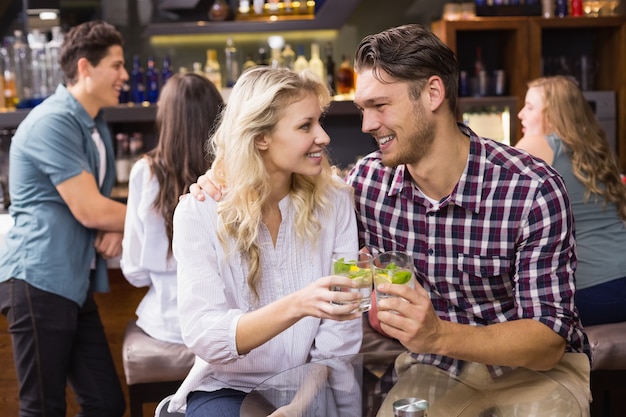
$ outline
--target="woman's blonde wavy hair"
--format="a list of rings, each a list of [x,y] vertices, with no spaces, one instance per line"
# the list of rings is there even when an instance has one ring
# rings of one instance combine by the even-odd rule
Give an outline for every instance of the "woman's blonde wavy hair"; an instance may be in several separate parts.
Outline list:
[[[247,257],[249,268],[247,283],[253,293],[257,297],[257,284],[261,278],[260,258],[261,250],[257,239],[263,211],[272,187],[261,155],[255,144],[255,139],[261,135],[270,134],[284,114],[289,111],[290,104],[298,101],[308,94],[313,94],[318,98],[320,107],[324,111],[330,103],[330,95],[327,87],[314,75],[308,71],[297,73],[285,68],[277,69],[266,67],[257,67],[243,73],[233,89],[223,113],[218,127],[209,144],[209,150],[214,156],[212,170],[216,181],[228,187],[224,197],[218,204],[218,214],[223,223],[223,228],[220,232],[220,239],[227,252],[234,248],[228,248],[226,243],[231,237],[236,243],[236,249]],[[290,193],[295,207],[296,217],[295,229],[299,237],[306,241],[315,243],[320,230],[325,207],[331,205],[327,192],[330,187],[348,187],[332,177],[332,172],[326,153],[322,158],[322,173],[316,176],[293,174]]]
[[[571,158],[574,175],[582,182],[586,189],[585,199],[589,199],[593,193],[602,196],[605,202],[612,202],[616,204],[621,218],[626,221],[626,187],[621,181],[619,161],[615,152],[611,150],[605,133],[598,123],[590,106],[578,86],[573,79],[563,76],[551,76],[539,78],[528,83],[528,88],[539,88],[543,96],[543,119],[546,132],[554,132],[559,136],[566,146],[566,150]]]

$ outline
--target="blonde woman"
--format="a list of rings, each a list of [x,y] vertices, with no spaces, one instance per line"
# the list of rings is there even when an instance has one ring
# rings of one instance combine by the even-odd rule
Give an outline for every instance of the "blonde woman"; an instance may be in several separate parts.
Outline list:
[[[309,361],[358,352],[362,339],[360,314],[352,312],[361,297],[354,293],[329,291],[332,286],[353,287],[351,280],[329,275],[333,253],[358,250],[357,229],[351,188],[334,178],[325,151],[330,139],[319,122],[331,98],[323,83],[308,72],[300,74],[284,69],[261,67],[245,72],[235,86],[210,144],[214,159],[212,170],[221,184],[229,184],[220,201],[186,198],[179,203],[174,216],[173,252],[178,263],[178,303],[183,339],[197,356],[196,363],[171,402],[170,410],[186,408],[186,416],[238,416],[244,396],[269,376]],[[343,306],[332,305],[331,301],[346,302]]]
[[[626,244],[626,188],[622,183],[618,161],[581,90],[572,79],[562,76],[538,78],[529,83],[524,106],[518,116],[522,123],[524,136],[516,146],[542,159],[554,167],[563,177],[573,209],[578,264],[575,273],[577,290],[575,300],[583,325],[590,325],[626,321],[626,258],[622,255]]]

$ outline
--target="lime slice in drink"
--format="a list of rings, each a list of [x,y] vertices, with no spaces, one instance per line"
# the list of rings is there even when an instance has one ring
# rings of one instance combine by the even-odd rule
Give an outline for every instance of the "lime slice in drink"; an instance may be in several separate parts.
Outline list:
[[[391,281],[394,284],[404,284],[408,283],[411,278],[411,273],[412,272],[408,271],[398,270],[400,271],[394,271],[393,274]]]

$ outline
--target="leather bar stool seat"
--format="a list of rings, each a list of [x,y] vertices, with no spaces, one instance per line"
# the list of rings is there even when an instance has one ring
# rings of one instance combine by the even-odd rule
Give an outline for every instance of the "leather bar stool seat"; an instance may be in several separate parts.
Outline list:
[[[170,394],[174,393],[187,375],[195,361],[195,356],[185,345],[160,341],[149,336],[137,326],[135,320],[131,320],[126,326],[123,343],[123,364],[125,376],[129,391],[130,417],[143,417],[143,403],[157,403]]]

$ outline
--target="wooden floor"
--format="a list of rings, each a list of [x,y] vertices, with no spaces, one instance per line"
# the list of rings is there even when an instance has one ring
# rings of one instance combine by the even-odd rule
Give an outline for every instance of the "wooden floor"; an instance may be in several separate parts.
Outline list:
[[[145,288],[138,289],[130,285],[123,277],[119,270],[110,270],[111,293],[97,294],[96,299],[104,325],[107,336],[115,362],[117,371],[127,397],[127,388],[124,377],[122,362],[122,343],[125,326],[129,319],[135,318],[135,309],[146,291]],[[10,336],[7,331],[7,322],[5,317],[0,314],[0,408],[2,417],[13,417],[18,415],[18,404],[17,383],[13,361],[13,356]],[[68,389],[68,417],[78,414],[79,408],[73,398],[72,392]],[[144,408],[144,417],[152,417],[157,404],[147,404]],[[124,417],[130,417],[128,406]]]

